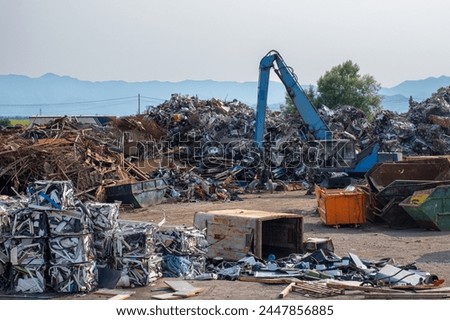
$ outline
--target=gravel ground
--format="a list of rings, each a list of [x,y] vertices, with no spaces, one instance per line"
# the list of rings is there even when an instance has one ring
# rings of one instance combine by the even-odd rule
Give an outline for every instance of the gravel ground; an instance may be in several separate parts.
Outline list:
[[[306,195],[304,191],[292,191],[294,192],[267,194],[267,193],[242,195],[243,201],[225,202],[201,202],[191,203],[161,204],[150,208],[133,210],[121,213],[121,219],[159,222],[166,215],[167,225],[181,225],[192,226],[194,212],[224,209],[249,209],[304,214],[304,239],[311,237],[331,237],[337,255],[344,256],[351,252],[357,254],[360,258],[375,260],[388,257],[393,258],[396,264],[404,264],[416,262],[418,268],[436,275],[441,279],[450,279],[450,251],[449,246],[450,232],[429,231],[418,229],[395,230],[384,226],[374,225],[370,223],[357,227],[353,226],[336,228],[324,225],[315,211],[316,207],[316,201],[314,196]],[[272,285],[239,281],[216,281],[189,281],[193,286],[205,288],[202,293],[188,299],[215,300],[233,299],[238,300],[259,300],[276,299],[278,294],[286,285],[282,284]],[[163,277],[148,287],[134,288],[137,293],[129,299],[150,299],[152,295],[160,294],[166,286]],[[94,292],[89,294],[67,296],[63,299],[105,299]],[[303,295],[293,293],[288,295],[285,299],[306,299]],[[341,296],[337,299],[354,299],[358,296]]]

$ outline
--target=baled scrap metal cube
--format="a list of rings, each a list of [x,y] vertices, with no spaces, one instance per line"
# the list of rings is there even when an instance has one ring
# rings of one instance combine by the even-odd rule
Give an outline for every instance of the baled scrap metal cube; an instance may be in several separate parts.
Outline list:
[[[53,209],[63,210],[75,206],[74,189],[72,181],[56,181],[38,180],[31,184],[27,189],[29,197],[29,204],[31,205]]]
[[[48,223],[49,227],[49,234],[52,238],[52,236],[83,234],[91,233],[92,228],[92,224],[90,218],[85,209],[81,206],[77,206],[69,209],[63,210],[47,210]]]
[[[30,264],[28,265],[23,265],[11,266],[11,276],[7,285],[8,289],[12,290],[13,292],[20,293],[43,293],[46,289],[46,264]]]
[[[148,257],[155,252],[154,239],[154,235],[158,226],[151,223],[128,221],[119,220],[119,229],[115,231],[113,241],[114,256],[119,257],[142,257],[140,258]]]
[[[161,252],[165,254],[180,255],[205,255],[208,251],[208,244],[205,231],[194,227],[177,227],[177,228],[166,230],[158,230],[155,235],[155,240],[158,252]]]
[[[47,254],[48,252],[47,247],[47,242],[45,238],[11,238],[9,246],[9,258],[10,262],[13,266],[22,265],[22,266],[29,265],[43,265],[48,261]]]
[[[99,231],[112,230],[117,228],[118,224],[118,220],[120,203],[98,203],[90,202],[85,204],[90,213],[93,224],[95,231]]]
[[[54,291],[62,293],[90,292],[96,288],[98,284],[98,279],[97,266],[95,261],[91,261],[86,263],[67,265],[58,265],[50,266],[48,271],[50,284],[51,287]]]
[[[96,232],[93,234],[94,240],[94,250],[97,261],[102,265],[106,264],[109,259],[113,256],[113,236],[114,234],[112,230],[101,232]]]
[[[64,265],[84,263],[92,261],[95,259],[93,240],[93,234],[86,234],[84,235],[63,236],[55,237],[49,239],[50,259],[50,263],[53,265]]]
[[[39,238],[48,236],[48,229],[46,212],[42,210],[38,210],[30,208],[23,208],[10,213],[10,217],[11,235],[16,238],[20,237],[29,238]]]
[[[153,254],[149,257],[145,258],[138,258],[134,257],[130,258],[122,257],[124,258],[116,258],[116,264],[115,268],[120,271],[122,271],[122,276],[118,283],[118,286],[128,287],[133,286],[146,286],[160,278],[162,275],[162,259],[160,255]]]

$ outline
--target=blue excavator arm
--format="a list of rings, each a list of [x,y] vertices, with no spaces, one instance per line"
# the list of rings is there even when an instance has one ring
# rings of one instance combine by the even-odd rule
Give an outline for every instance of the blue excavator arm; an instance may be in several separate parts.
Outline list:
[[[254,141],[259,148],[263,150],[264,132],[270,73],[272,68],[282,82],[309,131],[322,148],[325,157],[322,162],[321,170],[330,171],[343,171],[353,175],[362,175],[380,161],[378,152],[379,148],[377,143],[357,154],[351,141],[343,139],[339,140],[333,140],[332,134],[327,125],[320,116],[319,112],[310,101],[302,88],[298,82],[295,74],[292,69],[288,67],[278,52],[273,49],[263,57],[260,62],[256,117],[256,124]],[[397,159],[398,155],[393,153],[392,160]]]
[[[281,80],[299,113],[308,127],[308,129],[317,140],[328,140],[332,138],[331,132],[326,124],[320,116],[316,108],[312,105],[304,91],[298,82],[296,77],[291,68],[286,65],[280,54],[277,51],[273,50],[261,59],[259,70],[258,93],[257,100],[256,121],[255,136],[254,140],[258,147],[262,148],[263,140],[266,112],[270,73],[272,68]]]

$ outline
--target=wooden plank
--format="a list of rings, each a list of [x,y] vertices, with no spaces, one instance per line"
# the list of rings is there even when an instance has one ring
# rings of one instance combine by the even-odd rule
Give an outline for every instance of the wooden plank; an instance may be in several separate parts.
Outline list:
[[[404,300],[409,299],[450,299],[450,294],[440,293],[365,293],[364,296],[365,299],[384,299],[388,300],[389,299],[400,299]]]
[[[186,281],[182,280],[166,280],[163,282],[169,286],[169,287],[175,291],[188,292],[196,289],[195,287],[190,284]]]
[[[129,298],[130,296],[131,298],[131,294],[118,294],[114,296],[113,296],[107,300],[124,300]]]
[[[256,278],[252,276],[240,276],[239,281],[249,282],[253,282],[269,284],[288,284],[292,282],[294,282],[301,281],[297,278],[292,277],[282,278]]]
[[[394,289],[374,287],[368,286],[350,285],[342,284],[331,282],[330,282],[326,285],[330,288],[346,290],[353,290],[367,292],[389,293],[399,293],[399,291]]]
[[[177,291],[173,293],[175,296],[179,296],[185,298],[194,296],[204,291],[204,288],[194,288],[193,290],[185,292],[186,291]]]
[[[112,296],[119,295],[133,295],[137,292],[133,291],[124,290],[112,289],[100,289],[94,292],[95,294],[104,295],[108,295]]]
[[[175,292],[161,294],[152,296],[153,299],[168,300],[186,298],[194,296],[204,291],[204,288],[195,287],[185,281],[181,280],[167,280],[163,282],[165,282],[169,287],[175,291]]]
[[[181,296],[177,296],[173,294],[173,291],[172,293],[168,293],[156,295],[153,295],[152,298],[160,300],[168,300],[180,299],[184,298]]]
[[[279,293],[278,298],[282,299],[283,298],[287,296],[292,290],[294,285],[295,285],[295,282],[292,282]]]

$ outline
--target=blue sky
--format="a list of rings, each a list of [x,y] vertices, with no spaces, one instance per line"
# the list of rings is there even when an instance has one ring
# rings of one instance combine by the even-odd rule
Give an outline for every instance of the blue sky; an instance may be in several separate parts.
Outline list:
[[[431,76],[450,75],[450,22],[450,2],[442,0],[415,1],[327,0],[306,1],[300,0],[158,0],[0,0],[0,74],[20,74],[37,77],[49,72],[94,81],[111,80],[142,81],[148,80],[179,81],[188,79],[203,80],[257,81],[259,60],[271,49],[277,49],[289,65],[293,67],[302,84],[315,83],[319,77],[333,66],[350,59],[359,65],[362,73],[370,73],[385,87],[393,86],[407,79],[421,79]]]

